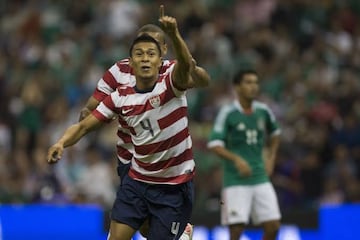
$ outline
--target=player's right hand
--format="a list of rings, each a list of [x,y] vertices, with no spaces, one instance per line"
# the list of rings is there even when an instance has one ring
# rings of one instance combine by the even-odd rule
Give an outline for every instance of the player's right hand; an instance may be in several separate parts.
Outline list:
[[[57,163],[61,158],[62,157],[63,149],[64,149],[62,144],[58,143],[55,144],[49,148],[47,156],[47,160],[49,164]]]
[[[246,177],[248,177],[252,175],[252,170],[248,163],[245,161],[241,159],[238,159],[234,162],[235,166],[241,175],[241,176]]]

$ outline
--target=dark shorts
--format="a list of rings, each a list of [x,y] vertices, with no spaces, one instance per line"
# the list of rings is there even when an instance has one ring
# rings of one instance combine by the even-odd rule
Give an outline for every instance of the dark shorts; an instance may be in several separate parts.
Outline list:
[[[118,161],[117,171],[118,175],[119,176],[121,180],[128,174],[130,167],[130,162],[126,164],[125,164],[120,161]]]
[[[114,221],[126,224],[138,230],[145,220],[149,217],[150,228],[147,239],[150,240],[170,240],[178,239],[183,232],[187,224],[190,220],[193,203],[194,189],[192,181],[177,185],[162,185],[145,183],[131,179],[128,175],[125,175],[121,184],[118,189],[116,199],[112,210],[111,217]]]

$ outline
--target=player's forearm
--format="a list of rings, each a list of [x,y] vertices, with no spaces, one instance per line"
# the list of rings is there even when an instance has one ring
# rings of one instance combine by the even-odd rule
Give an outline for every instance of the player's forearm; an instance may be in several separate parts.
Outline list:
[[[168,36],[172,39],[174,50],[177,61],[177,66],[182,73],[187,73],[190,71],[191,61],[192,57],[188,48],[185,42],[182,38],[178,30],[175,31],[175,32]]]
[[[230,151],[223,147],[219,146],[214,146],[216,147],[212,147],[209,149],[220,157],[226,160],[234,162],[238,161],[239,159],[243,161],[244,161],[240,156]]]
[[[64,147],[67,147],[73,145],[89,132],[101,126],[103,123],[94,116],[90,114],[89,116],[88,116],[80,122],[69,127],[58,142],[63,144]]]
[[[67,129],[63,135],[58,141],[58,143],[62,144],[64,148],[71,146],[78,142],[82,137],[88,133],[89,129],[85,128],[81,123],[78,123],[71,126]]]
[[[267,161],[269,161],[270,166],[274,166],[277,155],[278,150],[280,142],[280,138],[277,134],[277,136],[273,136],[270,138],[270,142],[269,145]]]
[[[269,152],[270,156],[276,157],[278,150],[280,142],[280,138],[277,134],[276,136],[272,136],[270,140],[269,148]]]

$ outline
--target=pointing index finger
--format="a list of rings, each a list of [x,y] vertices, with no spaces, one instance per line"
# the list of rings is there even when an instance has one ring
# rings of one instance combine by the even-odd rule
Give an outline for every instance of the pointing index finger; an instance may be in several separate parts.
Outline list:
[[[160,19],[164,17],[164,5],[160,5]]]

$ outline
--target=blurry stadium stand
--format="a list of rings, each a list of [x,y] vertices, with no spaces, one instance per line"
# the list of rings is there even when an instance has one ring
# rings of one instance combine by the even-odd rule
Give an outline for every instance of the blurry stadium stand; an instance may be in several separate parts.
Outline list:
[[[101,240],[104,234],[103,223],[103,211],[100,207],[93,205],[28,205],[0,205],[0,213],[2,228],[3,240],[21,240],[25,239],[42,240],[48,239],[57,240],[77,240],[81,239],[94,240]]]
[[[95,240],[105,240],[106,238],[108,213],[106,213],[99,207],[95,205],[0,205],[0,212],[2,235],[2,240],[18,240],[23,239],[32,240],[43,240],[47,239],[58,240],[76,240],[80,239]],[[318,214],[311,215],[301,214],[290,216],[285,216],[278,240],[334,240],[338,239],[347,240],[360,239],[360,231],[358,230],[360,219],[360,204],[351,204],[353,205],[331,206],[321,207]],[[227,238],[228,234],[228,229],[215,224],[219,216],[215,215],[209,215],[205,218],[194,219],[195,226],[194,239],[201,240],[222,240]],[[261,229],[251,227],[245,231],[243,239],[260,239],[261,235]],[[205,226],[200,224],[207,222],[212,219],[214,221],[212,225]],[[143,240],[139,233],[135,235],[134,240]],[[316,221],[316,225],[309,224],[305,224],[307,218],[310,224]]]

